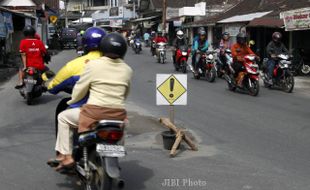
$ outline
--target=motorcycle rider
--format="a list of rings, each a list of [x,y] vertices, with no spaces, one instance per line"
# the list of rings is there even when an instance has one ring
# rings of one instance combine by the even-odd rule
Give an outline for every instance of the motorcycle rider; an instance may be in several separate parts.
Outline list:
[[[74,108],[61,112],[58,118],[59,122],[59,130],[55,149],[60,153],[57,159],[60,160],[60,164],[56,167],[56,171],[61,171],[69,169],[73,167],[75,162],[72,156],[72,128],[78,128],[78,132],[81,133],[92,129],[93,126],[97,121],[105,119],[112,120],[124,120],[126,117],[126,111],[124,106],[124,102],[129,92],[132,70],[123,60],[126,53],[127,47],[125,39],[119,34],[115,33],[111,33],[104,37],[101,41],[100,49],[104,55],[104,56],[98,59],[89,61],[79,80],[73,89],[72,98],[68,103],[70,105],[80,101],[84,97],[89,93],[89,98],[86,104],[81,108]]]
[[[106,33],[103,29],[95,27],[89,27],[85,32],[83,36],[84,40],[83,41],[83,47],[85,48],[86,54],[83,56],[77,58],[69,62],[63,67],[59,70],[55,77],[51,81],[48,86],[48,91],[53,94],[57,94],[61,91],[66,91],[70,93],[73,87],[78,80],[80,75],[84,69],[85,65],[91,60],[96,59],[102,56],[102,54],[99,50],[100,42],[102,38],[106,35]],[[84,102],[86,101],[85,99]]]
[[[154,40],[156,44],[161,43],[159,42],[167,43],[168,41],[166,37],[164,35],[162,31],[158,31],[157,35]]]
[[[77,51],[79,51],[83,50],[83,36],[85,32],[86,31],[82,30],[77,34]]]
[[[19,81],[17,85],[14,88],[19,89],[23,87],[24,70],[28,67],[33,67],[42,72],[48,70],[48,69],[44,64],[44,57],[47,53],[45,46],[41,40],[36,38],[35,36],[36,32],[34,28],[32,26],[28,25],[24,27],[23,33],[25,37],[25,39],[21,40],[20,45],[20,49],[19,51],[21,55],[23,65],[20,67],[18,77],[19,75]]]
[[[247,42],[247,37],[245,33],[244,32],[240,32],[237,36],[237,43],[234,44],[231,49],[232,52],[233,62],[232,66],[235,71],[236,82],[238,86],[242,88],[242,83],[244,76],[243,67],[244,57],[249,54],[256,54],[248,47]],[[259,57],[257,56],[256,57],[259,61]]]
[[[228,32],[224,32],[222,35],[222,39],[221,39],[219,47],[220,47],[220,55],[219,57],[221,61],[223,64],[224,65],[225,65],[227,60],[226,61],[225,53],[226,49],[231,49],[232,45],[231,41],[230,40],[230,34]]]
[[[267,66],[268,70],[268,74],[269,80],[267,81],[271,84],[273,83],[272,79],[273,73],[274,68],[276,64],[276,57],[280,54],[287,54],[289,53],[287,49],[283,43],[281,42],[282,36],[283,35],[279,32],[274,32],[272,35],[272,41],[268,44],[266,49],[268,58]]]
[[[69,62],[59,70],[55,76],[50,82],[48,86],[48,90],[50,93],[55,95],[62,91],[66,92],[71,94],[74,86],[79,79],[81,74],[83,71],[86,64],[90,61],[101,57],[102,55],[101,51],[99,51],[99,48],[101,40],[106,34],[106,33],[103,29],[95,27],[89,27],[85,32],[83,36],[83,47],[87,53],[83,56],[77,58]],[[88,97],[85,97],[80,101],[76,103],[69,106],[71,108],[81,107],[82,105],[86,103]],[[48,165],[53,166],[57,165],[59,162],[59,160],[49,160],[47,163]],[[61,105],[60,110],[63,110],[67,108],[67,105]],[[58,122],[56,122],[56,126],[58,129]]]
[[[187,41],[184,35],[184,32],[182,30],[178,30],[176,34],[176,38],[173,43],[174,48],[173,51],[173,61],[175,65],[176,61],[176,54],[177,50],[181,47],[179,46],[187,46]]]
[[[199,40],[199,34],[201,31],[205,31],[204,27],[199,27],[198,30],[198,34],[193,38],[192,45],[192,51],[194,48],[195,42]],[[191,52],[192,56],[192,64],[194,67],[194,63],[195,61],[196,55],[194,51]]]
[[[193,51],[196,56],[195,55],[194,65],[193,63],[194,70],[194,74],[197,75],[198,75],[198,65],[201,58],[201,54],[199,53],[205,53],[208,49],[209,46],[208,41],[206,38],[206,31],[204,30],[200,30],[199,33],[199,38],[196,42],[195,40]]]
[[[150,50],[152,54],[156,54],[154,53],[156,48],[153,47],[153,40],[154,42],[156,37],[156,33],[157,32],[153,31],[152,30],[150,39],[151,43],[151,47]]]

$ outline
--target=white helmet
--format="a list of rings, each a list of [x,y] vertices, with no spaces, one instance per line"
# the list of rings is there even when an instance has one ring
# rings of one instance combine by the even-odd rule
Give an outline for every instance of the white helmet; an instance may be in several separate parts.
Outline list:
[[[180,30],[176,32],[178,33],[176,34],[178,39],[183,39],[184,35],[184,32]]]

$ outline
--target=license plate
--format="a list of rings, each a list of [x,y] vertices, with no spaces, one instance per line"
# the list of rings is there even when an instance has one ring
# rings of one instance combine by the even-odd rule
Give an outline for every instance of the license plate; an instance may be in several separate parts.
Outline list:
[[[24,79],[25,84],[26,83],[35,84],[37,83],[37,80],[31,79]]]
[[[79,51],[76,53],[81,54],[85,53],[83,52],[85,51]]]
[[[110,157],[124,157],[125,155],[125,150],[124,146],[118,145],[109,145],[101,144],[97,144],[96,149],[96,150],[101,156]]]

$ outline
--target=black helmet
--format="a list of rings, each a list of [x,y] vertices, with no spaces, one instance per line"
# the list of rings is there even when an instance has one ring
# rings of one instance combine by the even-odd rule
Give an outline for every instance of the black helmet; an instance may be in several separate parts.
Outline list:
[[[282,37],[282,34],[279,32],[274,32],[272,36],[273,41],[277,43],[281,41]]]
[[[119,58],[123,59],[126,53],[127,49],[127,45],[125,40],[123,36],[118,33],[113,32],[105,36],[101,41],[100,45],[100,49],[104,55],[110,58],[115,59]]]
[[[34,37],[36,32],[36,30],[30,25],[28,25],[24,27],[23,32],[24,36],[27,37]]]
[[[246,44],[247,38],[246,34],[244,32],[240,32],[237,36],[237,43],[242,44],[242,45]]]

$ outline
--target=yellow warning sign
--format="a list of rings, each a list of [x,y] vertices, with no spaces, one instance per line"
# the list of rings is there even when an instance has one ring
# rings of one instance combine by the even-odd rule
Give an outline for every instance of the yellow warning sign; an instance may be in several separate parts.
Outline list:
[[[171,106],[177,100],[187,91],[186,89],[178,79],[173,75],[172,75],[166,79],[163,83],[159,85],[157,89],[160,93],[170,104]]]
[[[58,18],[56,18],[58,17],[53,15],[49,17],[51,23],[55,24]]]

